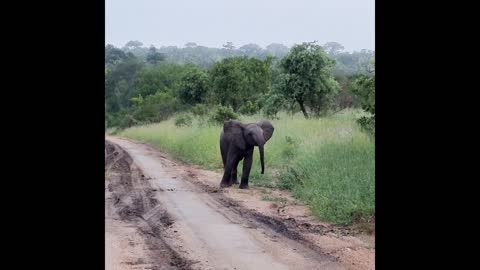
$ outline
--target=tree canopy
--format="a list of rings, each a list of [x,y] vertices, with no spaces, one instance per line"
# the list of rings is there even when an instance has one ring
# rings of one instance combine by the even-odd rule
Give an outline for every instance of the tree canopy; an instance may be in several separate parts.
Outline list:
[[[289,47],[274,42],[265,48],[253,43],[242,45],[237,49],[232,42],[228,42],[221,48],[210,48],[191,42],[186,43],[184,49],[175,46],[145,47],[138,41],[130,41],[121,48],[110,45],[105,45],[105,106],[107,127],[127,127],[132,125],[166,120],[176,112],[189,112],[199,115],[218,113],[211,119],[222,119],[226,117],[235,117],[239,114],[253,114],[261,112],[268,117],[274,117],[281,110],[293,112],[301,111],[305,117],[320,116],[334,109],[360,105],[366,111],[374,115],[374,74],[370,63],[374,57],[374,51],[346,52],[341,44],[330,42],[321,46],[312,41]]]

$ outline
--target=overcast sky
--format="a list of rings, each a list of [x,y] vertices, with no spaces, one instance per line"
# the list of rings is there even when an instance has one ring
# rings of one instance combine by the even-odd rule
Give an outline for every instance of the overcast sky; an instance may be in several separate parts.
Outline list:
[[[182,47],[188,42],[194,42],[200,45],[211,47],[220,47],[228,41],[232,41],[237,48],[248,43],[255,43],[263,47],[271,43],[280,43],[290,46],[296,43],[317,40],[321,45],[328,41],[335,41],[340,43],[349,51],[365,49],[375,50],[375,0],[214,0],[106,0],[106,43],[122,47],[128,40],[139,40],[146,46],[155,45],[156,47],[174,45]]]

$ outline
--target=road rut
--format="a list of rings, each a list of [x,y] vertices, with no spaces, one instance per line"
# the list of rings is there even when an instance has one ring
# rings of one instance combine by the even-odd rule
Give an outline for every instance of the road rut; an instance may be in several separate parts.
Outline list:
[[[135,206],[143,209],[129,209],[125,215],[137,220],[137,225],[144,228],[139,230],[154,237],[159,238],[175,259],[176,264],[169,262],[169,266],[185,269],[344,269],[334,258],[306,246],[300,242],[286,236],[280,232],[270,229],[261,222],[257,222],[234,211],[209,192],[195,184],[182,178],[175,169],[175,164],[167,161],[161,154],[142,144],[116,137],[107,137],[107,141],[127,152],[133,163],[143,175],[132,192],[139,194],[137,199],[143,201]],[[156,257],[155,252],[163,248],[150,248],[148,252],[137,256]],[[107,249],[114,250],[111,243],[116,236],[111,236],[107,241]],[[142,269],[163,269],[152,266],[163,262],[141,259],[149,261],[152,268]],[[151,205],[152,199],[156,204]]]

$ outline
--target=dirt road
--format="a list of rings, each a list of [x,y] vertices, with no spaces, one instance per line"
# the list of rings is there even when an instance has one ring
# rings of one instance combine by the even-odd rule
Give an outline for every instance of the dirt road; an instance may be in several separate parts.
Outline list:
[[[308,225],[305,234],[290,228],[292,224],[287,224],[276,218],[241,204],[242,198],[250,196],[259,190],[248,190],[241,193],[217,189],[213,183],[219,182],[216,175],[179,165],[168,159],[165,155],[148,145],[114,137],[107,137],[106,150],[106,269],[350,269],[373,269],[372,253],[369,248],[358,244],[352,249],[359,254],[366,253],[367,262],[356,263],[361,268],[349,267],[348,261],[307,239],[305,235],[314,231],[313,225]],[[318,224],[317,228],[327,228]]]

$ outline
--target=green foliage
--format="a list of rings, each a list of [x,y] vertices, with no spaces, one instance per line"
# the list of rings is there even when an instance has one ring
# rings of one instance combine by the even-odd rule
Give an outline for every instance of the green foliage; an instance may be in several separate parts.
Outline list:
[[[365,131],[374,136],[375,136],[375,78],[374,61],[372,61],[372,66],[371,75],[359,75],[352,85],[352,91],[360,98],[362,107],[370,115],[361,117],[357,122],[360,124]]]
[[[362,128],[369,134],[371,134],[374,138],[375,136],[375,116],[373,115],[371,116],[364,116],[358,119],[357,121]]]
[[[239,56],[253,57],[262,60],[269,55],[281,59],[289,52],[290,48],[282,44],[274,43],[267,45],[265,49],[255,44],[247,44],[236,49],[232,42],[225,48],[211,48],[198,45],[189,41],[184,48],[173,46],[164,46],[156,48],[156,52],[164,56],[166,61],[182,65],[185,64],[194,64],[202,68],[209,69],[217,62],[225,58]],[[339,48],[332,48],[328,43],[323,46],[329,55],[337,61],[336,65],[334,69],[335,74],[343,74],[349,76],[359,73],[365,72],[369,62],[374,56],[374,51],[364,50],[352,52],[345,52],[342,45],[337,43]],[[137,41],[130,41],[122,48],[116,50],[122,50],[125,54],[129,53],[146,62],[150,51],[150,47],[144,47],[142,43]]]
[[[189,114],[179,114],[175,119],[175,126],[179,127],[186,126],[191,126],[192,124],[193,119],[192,118]]]
[[[236,113],[243,106],[251,106],[243,109],[249,111],[253,109],[257,110],[260,109],[246,104],[250,101],[254,105],[260,96],[270,91],[270,57],[263,61],[254,58],[238,57],[234,57],[225,59],[215,64],[210,73],[210,77],[212,82],[212,102],[226,106],[231,106]]]
[[[258,103],[248,100],[247,102],[241,105],[239,109],[239,113],[246,115],[252,115],[258,112],[260,108],[260,107],[258,104]]]
[[[327,52],[330,55],[336,55],[343,51],[345,49],[340,43],[336,42],[326,42],[322,47],[326,53]]]
[[[334,102],[335,110],[356,106],[361,98],[353,94],[351,89],[364,87],[362,82],[351,83],[350,71],[339,71],[338,65],[355,66],[359,61],[363,63],[373,55],[371,51],[364,51],[351,53],[343,52],[341,45],[334,43],[324,45],[337,61],[334,80],[330,75],[334,61],[328,58],[318,46],[311,43],[305,43],[294,47],[284,59],[272,57],[283,57],[290,49],[280,44],[270,44],[265,50],[254,44],[247,44],[236,50],[232,43],[227,43],[226,49],[207,48],[190,42],[186,48],[179,48],[172,46],[157,48],[153,47],[147,48],[139,41],[130,41],[121,50],[109,44],[105,48],[105,99],[106,127],[124,126],[168,119],[172,111],[189,111],[205,120],[210,116],[210,109],[220,105],[232,108],[234,112],[247,116],[261,112],[270,119],[276,119],[279,111],[286,110],[292,115],[302,110],[306,116],[309,114],[317,116],[324,114],[330,107],[330,103]],[[368,118],[358,120],[362,126],[372,126],[372,119]],[[341,84],[341,91],[335,96],[336,80]],[[164,104],[166,99],[171,99],[173,103],[170,109]],[[157,93],[165,93],[161,101],[158,96],[153,98]],[[204,67],[212,67],[209,71]],[[249,58],[241,55],[254,56]]]
[[[136,96],[140,95],[144,97],[154,94],[159,91],[164,92],[169,91],[169,89],[173,92],[180,87],[182,77],[190,70],[190,66],[183,66],[175,64],[167,63],[163,63],[153,67],[145,68],[135,76],[135,81],[133,87],[133,95]]]
[[[137,105],[132,108],[132,117],[139,123],[148,123],[157,122],[168,119],[172,115],[181,108],[180,104],[170,93],[166,92],[158,92],[153,95],[148,96],[140,102],[136,100]]]
[[[165,60],[165,56],[162,54],[158,52],[156,48],[152,46],[153,47],[150,47],[149,51],[146,57],[146,62],[152,65],[156,65],[162,61]]]
[[[340,90],[336,96],[335,97],[335,108],[337,111],[340,110],[347,108],[359,107],[359,98],[353,93],[351,88],[352,80],[354,80],[350,77],[342,76],[336,76],[336,80],[338,81],[340,86]]]
[[[116,48],[112,45],[111,46],[110,44],[105,47],[105,65],[108,66],[114,65],[120,62],[121,61],[126,60],[128,57],[126,53],[120,49]]]
[[[213,101],[224,106],[231,106],[235,112],[239,107],[244,100],[242,96],[245,95],[245,88],[247,80],[239,62],[242,61],[238,58],[227,58],[216,64],[214,66],[210,73],[212,80],[212,87]]]
[[[136,75],[143,69],[144,65],[135,58],[128,58],[121,60],[113,66],[107,68],[105,74],[105,104],[107,113],[115,113],[125,109],[131,105],[130,102],[131,97],[134,96],[133,90],[133,86]]]
[[[239,115],[234,112],[230,107],[220,105],[216,107],[216,108],[211,114],[208,121],[214,124],[223,125],[224,122],[233,119],[239,119]]]
[[[175,95],[178,90],[182,76],[192,68],[189,66],[184,66],[168,63],[162,63],[156,66],[149,66],[139,65],[140,61],[137,59],[129,59],[118,64],[111,69],[107,71],[105,87],[106,97],[106,114],[109,119],[107,122],[109,127],[116,126],[123,128],[138,124],[155,122],[167,119],[175,112],[185,109]],[[115,119],[117,118],[127,118],[125,119]]]
[[[364,50],[359,51],[361,52],[341,52],[329,55],[336,60],[336,64],[333,72],[335,75],[352,76],[358,74],[367,74],[369,69],[371,59],[374,59],[375,55],[374,51]]]
[[[285,101],[283,95],[276,93],[272,93],[269,95],[264,97],[264,105],[262,109],[264,115],[269,118],[276,119],[277,117],[278,112],[284,108]]]
[[[191,112],[196,116],[203,117],[207,115],[209,111],[207,105],[205,104],[196,104],[191,108]]]
[[[305,117],[308,118],[307,106],[317,117],[327,111],[335,93],[337,92],[339,87],[334,78],[331,70],[336,62],[328,57],[319,45],[312,43],[304,43],[294,46],[286,56],[282,59],[280,64],[283,70],[280,81],[279,87],[279,91],[287,98],[298,103]]]
[[[204,102],[209,90],[208,80],[209,80],[207,73],[196,67],[194,67],[189,71],[182,77],[179,89],[179,97],[181,101],[187,104],[193,105]]]

